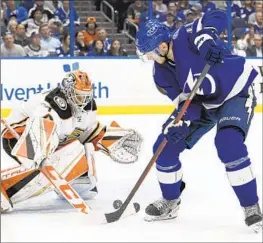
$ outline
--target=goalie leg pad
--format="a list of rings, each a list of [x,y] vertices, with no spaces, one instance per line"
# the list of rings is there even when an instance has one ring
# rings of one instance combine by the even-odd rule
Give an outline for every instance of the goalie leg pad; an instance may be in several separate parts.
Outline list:
[[[64,178],[69,182],[79,177],[84,174],[88,171],[88,165],[86,159],[84,147],[78,140],[70,143],[60,148],[54,153],[50,156],[49,161],[56,169],[61,175]],[[28,183],[22,187],[22,188],[10,197],[13,203],[15,204],[19,202],[27,200],[29,198],[44,194],[45,193],[54,189],[54,188],[42,173],[38,173],[38,174],[29,180],[28,177],[25,179],[30,181]],[[39,172],[38,170],[35,171]]]
[[[16,144],[11,153],[14,156],[19,158],[19,159],[26,168],[37,168],[43,160],[48,156],[52,154],[57,147],[59,141],[58,136],[56,132],[56,124],[52,121],[38,116],[28,119],[26,123],[26,127],[22,135]]]
[[[1,212],[11,212],[13,209],[13,205],[6,192],[2,185],[1,186]]]
[[[227,176],[232,187],[239,200],[241,207],[248,207],[254,205],[258,202],[257,187],[255,176],[253,175],[251,165],[250,159],[249,159],[246,145],[244,143],[244,136],[239,128],[230,127],[218,130],[215,140],[215,144],[217,148],[219,158],[225,164]]]
[[[72,181],[71,185],[81,197],[85,200],[91,199],[91,198],[95,197],[98,193],[96,188],[97,180],[96,172],[95,161],[94,157],[95,151],[94,145],[91,143],[86,143],[85,145],[84,143],[85,152],[87,160],[87,165],[88,169],[87,173],[84,174]],[[64,196],[63,198],[59,193],[59,198],[63,200],[64,200]]]

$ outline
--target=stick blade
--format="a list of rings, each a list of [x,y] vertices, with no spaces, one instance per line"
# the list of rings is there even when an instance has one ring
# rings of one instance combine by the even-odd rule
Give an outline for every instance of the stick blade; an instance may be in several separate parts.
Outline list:
[[[106,222],[107,223],[112,223],[117,221],[121,218],[125,218],[129,216],[133,215],[139,212],[140,210],[140,205],[137,203],[133,203],[132,206],[127,205],[127,211],[125,205],[123,205],[117,210],[111,213],[105,214]]]

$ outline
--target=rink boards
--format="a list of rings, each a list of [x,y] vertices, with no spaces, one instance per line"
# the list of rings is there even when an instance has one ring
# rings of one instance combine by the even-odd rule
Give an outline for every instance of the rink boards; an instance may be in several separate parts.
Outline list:
[[[12,109],[22,101],[28,99],[38,93],[46,91],[59,85],[67,71],[76,69],[78,67],[82,70],[88,73],[93,83],[94,96],[98,105],[98,114],[108,115],[117,114],[167,114],[171,112],[174,107],[169,99],[160,93],[156,88],[152,78],[153,69],[151,63],[143,63],[138,59],[37,59],[30,59],[26,60],[16,59],[3,59],[1,62],[1,88],[0,92],[1,102],[1,115],[5,117],[9,115]],[[248,62],[252,64],[258,70],[260,74],[255,82],[255,88],[258,104],[255,110],[257,112],[262,112],[262,92],[263,88],[262,79],[263,72],[262,63],[262,59],[248,59]]]

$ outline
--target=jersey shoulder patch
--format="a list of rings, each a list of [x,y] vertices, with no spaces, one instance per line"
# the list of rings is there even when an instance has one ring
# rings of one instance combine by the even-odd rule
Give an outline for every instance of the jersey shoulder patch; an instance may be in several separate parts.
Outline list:
[[[68,103],[67,103],[65,95],[62,93],[59,87],[58,87],[53,90],[45,97],[45,101],[49,103],[52,108],[53,109],[54,109],[61,119],[67,119],[71,117],[72,115],[71,109]]]

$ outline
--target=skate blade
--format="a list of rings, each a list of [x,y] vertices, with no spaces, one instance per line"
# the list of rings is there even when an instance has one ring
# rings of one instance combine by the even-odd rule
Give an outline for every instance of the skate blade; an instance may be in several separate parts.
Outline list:
[[[257,222],[259,223],[256,223],[250,226],[251,229],[256,233],[262,232],[262,222]]]
[[[170,220],[176,218],[178,215],[178,209],[176,209],[172,211],[167,214],[159,216],[154,216],[146,215],[144,218],[145,221],[148,222],[161,221],[166,220]]]

